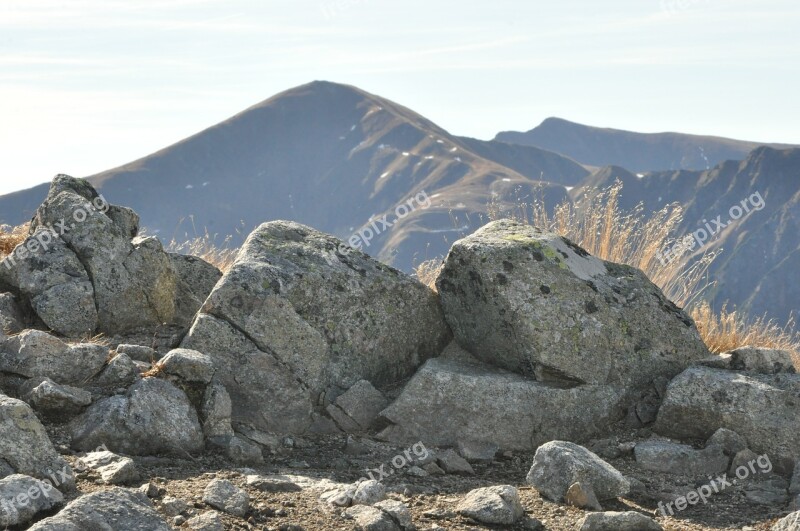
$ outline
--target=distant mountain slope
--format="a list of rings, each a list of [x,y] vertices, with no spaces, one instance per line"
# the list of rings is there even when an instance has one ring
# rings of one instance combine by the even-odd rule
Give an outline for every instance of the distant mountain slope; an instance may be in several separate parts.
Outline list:
[[[490,199],[511,201],[537,194],[558,201],[567,197],[562,185],[538,182],[541,177],[573,185],[589,173],[570,159],[534,148],[501,145],[458,138],[409,109],[353,87],[327,82],[314,82],[277,95],[195,135],[144,158],[88,178],[114,203],[131,206],[141,215],[144,226],[168,240],[176,233],[181,237],[205,230],[227,236],[240,228],[245,235],[260,222],[278,219],[295,220],[346,239],[384,213],[393,221],[396,207],[423,192],[433,201],[430,209],[419,208],[373,238],[366,251],[408,270],[416,260],[445,253],[454,240],[483,224],[476,212],[484,212]],[[29,218],[47,191],[44,186],[0,198],[1,222],[16,223]]]
[[[648,211],[654,211],[673,201],[682,204],[685,210],[685,220],[678,233],[687,235],[708,226],[718,233],[700,251],[723,248],[723,252],[712,267],[711,273],[718,286],[711,294],[717,308],[728,300],[751,315],[767,314],[785,323],[791,314],[800,312],[800,196],[800,149],[775,150],[766,146],[754,150],[743,162],[727,161],[708,171],[651,172],[640,178],[621,168],[603,168],[587,179],[585,191],[592,188],[609,186],[617,179],[623,183],[620,207],[631,208],[641,201]],[[721,222],[729,224],[720,231],[715,222],[719,216]],[[742,209],[742,217],[736,221],[730,214],[739,215],[738,207]]]
[[[742,160],[753,150],[763,145],[779,148],[799,147],[779,144],[768,144],[715,137],[673,133],[659,133],[647,134],[607,128],[592,127],[557,118],[548,118],[537,127],[527,132],[500,132],[494,140],[503,142],[537,147],[562,154],[583,164],[594,166],[620,166],[634,172],[654,170],[707,170],[726,160]]]

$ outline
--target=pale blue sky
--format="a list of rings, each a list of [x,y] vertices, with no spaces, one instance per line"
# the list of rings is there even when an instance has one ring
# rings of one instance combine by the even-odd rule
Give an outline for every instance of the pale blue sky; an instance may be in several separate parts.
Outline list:
[[[299,0],[0,0],[0,193],[33,186],[61,172],[81,177],[134,160],[186,137],[280,91],[316,79],[353,84],[406,105],[454,133],[490,139],[499,130],[528,130],[550,115],[588,124],[652,132],[667,130],[800,144],[800,104],[796,103],[800,79],[800,4],[790,0],[566,0],[551,2],[513,0],[473,1]]]

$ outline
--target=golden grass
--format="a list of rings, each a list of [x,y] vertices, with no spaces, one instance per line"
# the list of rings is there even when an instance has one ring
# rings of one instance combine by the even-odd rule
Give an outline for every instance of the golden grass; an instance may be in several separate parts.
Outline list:
[[[166,247],[167,251],[171,252],[196,256],[212,264],[224,273],[228,271],[233,264],[238,253],[239,249],[230,246],[231,236],[227,237],[219,247],[215,243],[215,237],[206,232],[204,235],[192,238],[186,241],[180,242],[173,238]]]
[[[673,247],[677,240],[675,234],[683,219],[683,209],[677,204],[668,205],[646,219],[641,205],[630,212],[623,212],[618,205],[622,184],[617,183],[611,187],[583,197],[573,203],[567,202],[557,206],[551,215],[542,201],[516,205],[506,211],[495,201],[490,201],[487,208],[489,220],[508,218],[530,224],[566,237],[595,256],[608,261],[630,265],[643,271],[674,303],[686,308],[696,323],[701,336],[712,352],[719,353],[745,346],[782,349],[793,352],[796,366],[800,371],[800,337],[795,331],[795,324],[792,319],[784,328],[765,318],[751,320],[740,313],[724,309],[716,315],[701,295],[713,284],[708,277],[708,269],[719,253],[711,252],[696,256],[688,253],[669,260],[659,256],[666,250]],[[435,290],[435,281],[442,266],[441,260],[429,260],[418,265],[415,270],[416,277],[423,283]]]
[[[4,258],[10,254],[15,248],[27,238],[30,226],[30,222],[14,227],[7,225],[0,225],[0,259]]]
[[[795,362],[800,370],[800,335],[794,331],[796,325],[793,317],[786,326],[782,327],[765,317],[749,320],[735,311],[729,311],[725,305],[718,314],[714,313],[709,304],[703,301],[692,308],[691,314],[696,323],[699,330],[710,350],[717,354],[731,351],[744,346],[750,346],[791,351],[795,357]]]

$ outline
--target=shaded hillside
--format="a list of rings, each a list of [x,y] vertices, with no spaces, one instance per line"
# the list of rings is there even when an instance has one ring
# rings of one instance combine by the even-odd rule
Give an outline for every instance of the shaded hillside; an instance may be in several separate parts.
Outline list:
[[[800,311],[800,292],[797,284],[800,261],[800,149],[778,150],[761,146],[741,162],[727,161],[708,171],[651,172],[640,178],[621,168],[602,168],[585,181],[588,187],[606,187],[619,179],[623,184],[620,207],[628,209],[641,202],[650,213],[673,201],[682,204],[685,210],[685,220],[678,233],[688,235],[702,229],[716,233],[700,251],[723,248],[723,252],[710,269],[717,286],[710,294],[718,308],[727,300],[753,315],[768,314],[780,321],[786,321],[792,312]],[[718,218],[727,226],[720,230],[715,222]],[[742,209],[741,219],[734,219],[739,213],[738,208]]]
[[[726,160],[742,160],[753,150],[762,145],[785,149],[793,146],[745,141],[709,136],[703,136],[675,133],[659,133],[647,134],[607,128],[592,127],[557,118],[548,118],[537,127],[527,132],[500,132],[494,140],[515,144],[534,146],[562,154],[586,165],[595,166],[617,165],[635,172],[654,170],[707,170]]]
[[[471,214],[484,211],[490,198],[515,200],[541,194],[558,201],[566,197],[564,187],[531,179],[544,175],[552,181],[573,185],[588,173],[582,166],[561,156],[533,148],[509,146],[458,138],[407,108],[349,86],[325,82],[315,82],[277,95],[223,122],[149,156],[88,178],[102,193],[115,202],[127,204],[139,212],[147,229],[167,239],[207,231],[224,235],[247,232],[263,221],[282,219],[298,221],[346,239],[374,217],[396,218],[395,208],[423,191],[432,200],[431,208],[417,210],[374,238],[365,251],[409,270],[417,252],[433,256],[445,253],[451,242],[486,222]],[[18,223],[29,218],[46,193],[46,186],[0,198],[3,223]]]

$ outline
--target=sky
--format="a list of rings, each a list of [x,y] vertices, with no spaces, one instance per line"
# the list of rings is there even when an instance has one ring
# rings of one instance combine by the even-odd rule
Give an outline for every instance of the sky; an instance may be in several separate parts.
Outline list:
[[[508,0],[479,1],[291,0],[0,0],[0,194],[35,186],[61,173],[84,177],[143,157],[223,120],[283,90],[318,79],[350,84],[405,105],[455,134],[490,139],[501,130],[528,130],[553,115],[585,124],[647,132],[676,131],[770,142],[800,143],[800,104],[796,103],[800,79],[800,3],[792,0],[566,0],[555,2]]]

